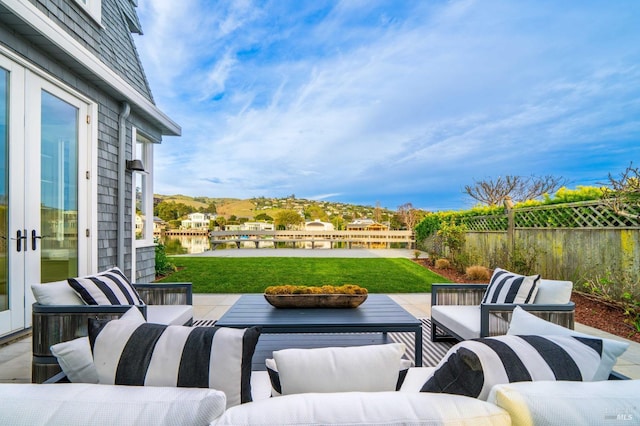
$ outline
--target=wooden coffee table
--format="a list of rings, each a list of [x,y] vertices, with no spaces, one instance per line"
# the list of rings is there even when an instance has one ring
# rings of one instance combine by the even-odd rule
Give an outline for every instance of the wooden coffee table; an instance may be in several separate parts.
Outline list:
[[[413,332],[415,339],[415,366],[422,366],[422,329],[421,322],[394,301],[388,295],[369,294],[367,300],[356,308],[333,309],[319,308],[307,308],[277,309],[270,305],[262,295],[249,294],[241,296],[235,304],[217,321],[216,325],[227,327],[245,328],[253,326],[261,326],[263,335],[276,334],[309,333],[326,333],[337,334],[336,338],[341,342],[340,346],[345,346],[345,342],[362,343],[364,340],[341,335],[345,333],[382,333],[385,342],[387,332]],[[290,347],[297,347],[295,336],[289,336]],[[318,340],[319,345],[323,340],[325,345],[332,340],[330,335]],[[306,347],[314,344],[307,340]],[[377,339],[371,341],[381,342]]]

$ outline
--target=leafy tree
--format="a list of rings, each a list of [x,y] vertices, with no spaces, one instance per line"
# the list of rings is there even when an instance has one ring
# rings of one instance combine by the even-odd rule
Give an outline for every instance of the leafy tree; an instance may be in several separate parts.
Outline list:
[[[463,192],[483,204],[491,206],[501,205],[508,196],[516,203],[534,199],[541,197],[545,194],[553,193],[563,186],[567,183],[566,179],[550,175],[542,176],[533,176],[528,177],[507,175],[507,176],[494,179],[475,181],[473,185],[466,185]]]
[[[224,230],[227,223],[227,222],[226,218],[222,216],[218,216],[215,220],[214,222],[214,226],[216,226],[220,227],[221,230]]]
[[[191,206],[181,203],[162,201],[155,206],[154,211],[154,215],[159,217],[167,222],[172,220],[176,220],[181,218],[195,211],[195,209]]]
[[[257,221],[273,222],[273,218],[267,214],[265,213],[260,213],[253,218]]]
[[[275,224],[277,229],[291,229],[295,226],[299,225],[303,223],[303,219],[299,213],[294,210],[288,209],[286,210],[282,210],[277,213],[275,217]]]
[[[328,221],[328,215],[320,206],[316,205],[311,205],[306,208],[304,212],[305,218],[310,220],[314,220],[318,219],[322,221]]]
[[[344,230],[346,225],[346,223],[344,219],[340,216],[333,216],[330,221],[333,225],[335,230]]]

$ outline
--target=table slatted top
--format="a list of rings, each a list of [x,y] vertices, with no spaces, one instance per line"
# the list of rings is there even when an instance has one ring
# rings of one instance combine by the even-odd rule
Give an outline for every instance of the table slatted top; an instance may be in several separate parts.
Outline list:
[[[242,296],[217,322],[217,326],[238,327],[263,326],[263,332],[297,332],[325,330],[330,331],[338,328],[342,331],[390,330],[397,331],[411,331],[420,325],[420,321],[386,295],[374,294],[369,294],[367,300],[356,308],[331,309],[323,308],[296,308],[290,309],[276,308],[269,304],[262,294],[258,295],[251,294]]]

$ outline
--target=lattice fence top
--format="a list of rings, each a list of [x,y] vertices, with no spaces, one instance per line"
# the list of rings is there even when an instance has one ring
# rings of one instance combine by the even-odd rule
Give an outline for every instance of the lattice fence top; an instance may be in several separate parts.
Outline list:
[[[582,202],[522,208],[513,209],[515,228],[557,228],[640,227],[640,206],[627,206],[625,210],[631,215],[625,216],[616,214],[611,208],[600,201]],[[458,218],[458,222],[465,224],[470,231],[506,231],[508,227],[508,217],[506,213],[502,215],[467,217]]]
[[[506,230],[508,225],[508,218],[506,214],[501,215],[480,216],[472,217],[465,217],[460,219],[459,223],[463,224],[471,231],[495,231]]]

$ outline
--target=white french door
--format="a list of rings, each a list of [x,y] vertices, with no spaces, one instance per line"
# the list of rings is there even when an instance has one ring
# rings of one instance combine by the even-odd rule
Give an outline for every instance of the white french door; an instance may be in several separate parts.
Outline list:
[[[0,55],[0,227],[1,236],[0,245],[0,336],[29,327],[31,322],[31,305],[33,301],[30,284],[55,281],[88,273],[91,260],[89,238],[90,193],[89,174],[91,169],[90,110],[89,104],[30,70]]]

